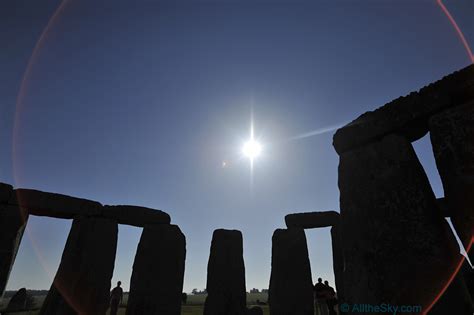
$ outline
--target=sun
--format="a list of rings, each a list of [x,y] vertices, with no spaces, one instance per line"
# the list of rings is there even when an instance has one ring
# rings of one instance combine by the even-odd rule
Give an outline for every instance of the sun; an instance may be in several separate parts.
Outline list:
[[[251,139],[245,143],[244,144],[242,148],[242,153],[248,158],[252,161],[260,155],[262,150],[262,146],[256,141],[252,139]]]

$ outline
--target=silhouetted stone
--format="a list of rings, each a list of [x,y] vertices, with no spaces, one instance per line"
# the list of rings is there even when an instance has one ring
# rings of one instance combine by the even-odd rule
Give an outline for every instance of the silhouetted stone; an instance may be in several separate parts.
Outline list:
[[[343,277],[344,267],[344,262],[342,242],[342,236],[340,228],[340,224],[335,224],[331,229],[332,250],[333,262],[333,268],[335,279],[336,290],[339,301],[344,301],[344,281]]]
[[[10,204],[18,205],[23,208],[27,209],[30,214],[34,215],[70,219],[80,215],[87,216],[100,215],[101,211],[101,204],[97,202],[64,195],[28,189],[15,189],[9,201]]]
[[[13,187],[10,185],[2,183],[0,183],[0,204],[2,204],[7,203],[11,196],[13,192]]]
[[[311,271],[305,234],[303,229],[295,228],[290,229],[276,229],[272,238],[271,274],[268,299],[271,315],[287,315],[291,314],[306,315],[311,315],[314,313],[313,298],[313,288],[311,276]]]
[[[393,305],[421,305],[425,308],[433,300],[452,274],[458,262],[458,247],[447,223],[442,217],[425,173],[410,143],[401,136],[389,135],[379,141],[341,155],[339,167],[339,178],[343,256],[345,262],[344,277],[344,298],[349,303],[359,303],[372,304],[389,303]]]
[[[444,293],[429,312],[429,315],[444,315],[448,314],[465,315],[470,315],[474,314],[474,306],[465,283],[462,273],[458,273],[458,274],[453,280]]]
[[[116,251],[118,228],[117,222],[107,219],[99,218],[79,217],[74,219],[71,228],[57,273],[40,312],[41,315],[59,314],[104,315],[109,305],[109,295]]]
[[[23,211],[18,207],[9,205],[0,205],[0,296],[2,296],[9,278],[10,272],[18,250],[28,218],[28,214]]]
[[[242,315],[246,313],[246,297],[245,274],[245,269],[243,257],[243,243],[241,231],[235,230],[216,229],[213,234],[207,271],[207,289],[208,295],[205,302],[204,309],[204,315]]]
[[[7,304],[6,312],[10,312],[17,311],[26,310],[27,308],[27,299],[28,297],[26,288],[21,288],[15,293],[9,301],[8,306]]]
[[[112,206],[107,205],[103,207],[102,212],[102,216],[107,218],[111,218],[117,220],[121,224],[126,224],[135,226],[142,227],[149,224],[170,224],[171,219],[169,215],[163,211],[137,206],[122,205]]]
[[[301,213],[289,214],[285,216],[285,222],[288,228],[296,227],[305,229],[325,227],[336,225],[339,220],[339,213],[335,211],[321,211],[319,212],[311,212]]]
[[[474,117],[474,102],[470,103],[447,110],[433,117],[430,121],[430,135],[436,162],[443,185],[445,195],[445,199],[449,207],[451,214],[451,219],[458,234],[464,245],[467,246],[474,234]]]
[[[143,230],[137,250],[134,262],[126,313],[128,315],[177,315],[181,314],[181,305],[184,274],[186,249],[185,237],[177,225],[171,225],[160,224],[146,226]]]
[[[446,218],[451,217],[452,213],[451,214],[450,208],[447,203],[444,197],[440,198],[439,198],[435,201],[437,201],[437,205],[441,212],[441,215]]]
[[[254,307],[247,309],[247,310],[246,314],[249,315],[263,315],[263,311],[261,307],[255,306]]]
[[[387,104],[373,111],[365,113],[347,125],[337,131],[333,138],[333,143],[336,150],[339,154],[364,145],[381,138],[386,135],[393,133],[405,136],[410,142],[420,138],[428,132],[428,120],[430,116],[447,108],[461,104],[474,98],[474,65],[471,65],[421,89],[419,92],[413,92],[406,96],[398,98]]]

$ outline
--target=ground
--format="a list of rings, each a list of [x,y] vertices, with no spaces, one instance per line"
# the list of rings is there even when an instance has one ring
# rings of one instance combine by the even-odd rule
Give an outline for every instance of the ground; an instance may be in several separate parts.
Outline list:
[[[181,313],[183,315],[203,315],[203,306],[205,299],[206,295],[188,295],[187,305],[183,305]],[[267,294],[263,293],[247,293],[247,302],[249,307],[256,305],[256,300],[259,300],[263,302],[267,302]],[[21,315],[36,315],[39,313],[39,309],[44,300],[44,296],[36,296],[35,299],[37,302],[35,306],[35,310],[19,312],[11,313],[8,314]],[[0,310],[4,309],[8,303],[8,299],[3,299],[0,303]],[[265,306],[261,306],[264,312],[264,315],[269,315],[268,305],[263,305]],[[119,309],[118,315],[125,315],[125,305]],[[123,301],[126,303],[128,297],[126,294]],[[107,311],[107,315],[109,314]]]

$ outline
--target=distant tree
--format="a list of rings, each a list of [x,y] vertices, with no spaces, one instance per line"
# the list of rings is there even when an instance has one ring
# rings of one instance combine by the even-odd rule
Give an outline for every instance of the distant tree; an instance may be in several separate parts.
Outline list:
[[[258,289],[254,288],[250,290],[250,293],[259,293],[260,291]]]
[[[198,288],[194,288],[192,291],[192,294],[195,295],[199,294],[198,290],[196,289]]]
[[[267,289],[263,289],[262,288],[261,293],[268,293],[269,290]]]

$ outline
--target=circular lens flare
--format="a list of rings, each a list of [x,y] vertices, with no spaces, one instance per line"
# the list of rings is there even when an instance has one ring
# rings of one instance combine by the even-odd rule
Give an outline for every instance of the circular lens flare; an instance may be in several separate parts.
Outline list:
[[[260,144],[254,140],[249,140],[249,141],[245,143],[242,149],[243,154],[247,157],[252,160],[260,155],[262,148]]]

